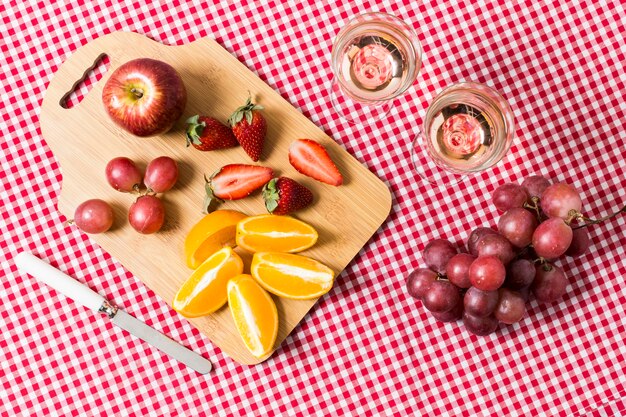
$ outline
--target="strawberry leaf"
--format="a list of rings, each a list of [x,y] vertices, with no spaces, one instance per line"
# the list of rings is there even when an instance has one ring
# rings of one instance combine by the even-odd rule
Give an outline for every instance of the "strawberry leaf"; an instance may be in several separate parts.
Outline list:
[[[278,202],[280,197],[278,190],[276,187],[276,183],[277,179],[272,179],[264,186],[262,191],[262,195],[265,201],[265,206],[269,213],[273,213],[278,206]]]
[[[202,145],[201,136],[206,125],[205,121],[198,123],[199,115],[196,115],[189,118],[186,122],[188,125],[186,130],[187,148],[192,144],[199,145]]]
[[[199,119],[199,115],[195,115],[188,118],[185,123],[188,124],[197,124]]]
[[[224,202],[223,200],[219,198],[214,195],[210,180],[204,174],[205,184],[205,196],[203,202],[203,213],[207,214],[212,212],[216,209],[218,205]]]
[[[253,104],[251,100],[250,94],[245,104],[235,110],[228,120],[231,127],[235,126],[245,118],[249,125],[252,124],[254,110],[262,110],[265,108],[259,105]]]

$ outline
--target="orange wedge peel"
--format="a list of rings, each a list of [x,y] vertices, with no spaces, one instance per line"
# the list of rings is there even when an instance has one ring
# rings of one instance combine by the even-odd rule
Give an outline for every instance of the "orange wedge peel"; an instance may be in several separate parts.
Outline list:
[[[325,265],[311,258],[305,256],[285,253],[271,252],[259,252],[254,254],[251,266],[251,274],[258,283],[267,291],[278,296],[291,299],[313,299],[326,293],[332,288],[335,276],[334,271]]]
[[[214,312],[223,306],[227,300],[227,281],[243,272],[243,261],[229,246],[217,251],[199,266],[182,285],[173,300],[172,307],[183,316],[191,318],[207,315]]]
[[[278,332],[278,316],[276,306],[271,296],[249,275],[241,274],[229,280],[227,285],[228,305],[236,327],[247,349],[257,358],[263,358],[269,355],[273,351]]]
[[[208,214],[192,227],[186,237],[184,245],[185,258],[187,266],[192,269],[198,268],[202,262],[214,253],[226,246],[234,246],[236,239],[236,226],[238,222],[246,218],[246,215],[237,211],[229,210],[217,210]]]
[[[267,214],[248,217],[238,222],[236,229],[236,244],[241,247],[251,252],[280,252],[295,253],[308,249],[316,243],[318,238],[318,233],[312,226],[302,221],[290,216],[286,216]]]

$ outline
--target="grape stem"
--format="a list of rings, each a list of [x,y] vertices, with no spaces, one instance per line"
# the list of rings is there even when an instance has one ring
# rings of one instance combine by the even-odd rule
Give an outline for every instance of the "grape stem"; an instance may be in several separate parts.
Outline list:
[[[550,271],[554,268],[552,268],[552,264],[544,259],[545,258],[538,258],[542,261],[541,263],[542,267],[544,270],[545,271]]]
[[[626,205],[618,211],[607,216],[603,217],[599,219],[592,219],[585,216],[578,212],[574,213],[573,219],[581,219],[585,221],[585,223],[572,228],[572,229],[576,229],[586,227],[590,225],[597,224],[601,223],[614,217],[622,213],[626,213]],[[570,213],[570,217],[572,217],[572,213]]]
[[[533,245],[529,244],[521,249],[517,255],[517,258],[519,258],[525,255],[529,250],[532,246]]]
[[[529,244],[521,249],[515,258],[515,259],[519,259],[523,257],[532,247],[532,244]],[[542,265],[550,263],[543,257],[537,257],[539,258],[531,259],[531,260],[534,264],[538,264]]]
[[[537,216],[537,218],[541,223],[541,214],[539,208],[539,197],[535,196],[531,197],[532,204],[527,203],[524,203],[524,207],[535,211]]]

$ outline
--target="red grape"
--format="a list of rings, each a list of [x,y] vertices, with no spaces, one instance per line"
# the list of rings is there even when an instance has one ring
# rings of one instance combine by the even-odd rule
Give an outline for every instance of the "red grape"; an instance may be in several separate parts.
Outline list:
[[[582,255],[586,252],[590,245],[590,239],[586,227],[579,228],[573,229],[573,234],[572,241],[565,254],[571,257],[578,257]]]
[[[142,177],[141,172],[134,162],[130,159],[125,157],[116,157],[107,163],[105,170],[105,175],[108,182],[114,189],[124,192],[129,192],[138,188],[142,181]]]
[[[537,265],[536,270],[536,276],[531,287],[531,289],[538,301],[549,303],[553,302],[561,298],[565,293],[568,282],[562,270],[557,266],[545,263],[544,265]]]
[[[437,279],[437,273],[429,269],[423,268],[418,268],[411,272],[408,277],[406,282],[407,292],[414,298],[421,300],[426,292],[431,283]]]
[[[504,285],[508,288],[518,290],[530,286],[535,278],[536,273],[535,264],[531,261],[527,259],[516,259],[509,264],[507,268],[507,274]]]
[[[522,298],[523,298],[525,302],[528,302],[529,297],[531,289],[530,286],[529,286],[514,290],[519,293]]]
[[[504,282],[506,273],[506,270],[503,264],[498,257],[491,255],[479,256],[471,265],[469,271],[469,278],[473,286],[484,291],[490,291],[498,289]]]
[[[580,212],[582,205],[581,197],[574,187],[565,183],[556,183],[546,188],[541,197],[541,208],[546,215],[550,217],[559,217],[563,219],[568,219],[570,211],[573,210]]]
[[[463,323],[466,329],[471,333],[475,335],[481,336],[485,336],[495,332],[497,328],[499,323],[497,319],[493,316],[479,317],[472,315],[464,311],[463,316]]]
[[[427,244],[423,252],[423,259],[427,266],[434,271],[441,274],[445,274],[447,264],[450,258],[457,254],[457,250],[453,244],[446,240],[442,239],[436,239]]]
[[[513,245],[519,248],[523,248],[531,243],[534,230],[538,226],[538,222],[534,214],[523,208],[516,207],[508,210],[501,216],[498,222],[498,232],[508,239]]]
[[[140,233],[145,234],[151,234],[160,230],[164,222],[165,216],[165,209],[163,203],[158,197],[151,195],[144,195],[137,198],[137,200],[129,207],[129,222],[134,229]]]
[[[492,200],[497,209],[504,212],[514,207],[522,207],[529,197],[527,191],[518,184],[508,183],[498,187],[494,192]]]
[[[464,295],[464,310],[471,315],[479,317],[485,317],[491,315],[496,308],[499,298],[498,291],[484,291],[474,287],[470,287]]]
[[[440,313],[449,311],[461,302],[461,298],[458,287],[446,280],[437,280],[431,284],[422,299],[425,308],[432,312]]]
[[[147,166],[144,181],[149,190],[156,193],[162,193],[171,189],[175,184],[179,175],[177,163],[172,158],[165,156],[161,156],[151,161]]]
[[[514,291],[503,288],[499,290],[499,300],[493,315],[501,322],[508,324],[513,324],[520,321],[526,312],[525,301],[522,295]]]
[[[462,318],[463,312],[463,305],[460,301],[455,307],[448,311],[438,313],[436,312],[431,312],[432,316],[438,321],[443,322],[453,322],[458,320]]]
[[[516,256],[514,250],[508,239],[500,234],[496,233],[497,234],[487,234],[480,239],[477,245],[478,256],[485,256],[490,255],[497,256],[505,266]]]
[[[446,271],[446,275],[449,281],[461,288],[469,288],[471,285],[468,275],[469,267],[476,258],[475,256],[464,253],[460,253],[450,258],[447,264]]]
[[[565,253],[571,244],[573,237],[573,232],[570,226],[566,224],[562,218],[558,217],[552,217],[542,223],[536,228],[532,238],[532,243],[534,250],[537,255],[546,259],[553,259],[557,258]]]
[[[105,232],[111,228],[114,218],[114,214],[110,205],[106,202],[100,199],[90,199],[80,204],[75,210],[73,222],[80,229],[86,233],[96,234]]]
[[[549,180],[542,176],[537,175],[533,175],[525,178],[522,183],[521,186],[527,190],[529,197],[541,197],[545,189],[551,184]]]
[[[575,188],[565,183],[551,184],[551,180],[539,175],[532,175],[525,178],[521,185],[510,183],[497,187],[492,196],[492,202],[502,214],[497,225],[497,231],[488,227],[475,227],[466,239],[468,253],[460,253],[452,243],[443,239],[436,239],[427,244],[422,254],[428,269],[422,268],[412,271],[406,282],[407,292],[416,299],[421,299],[424,306],[437,321],[452,322],[461,318],[467,330],[476,335],[484,336],[497,331],[499,323],[512,324],[521,321],[526,313],[526,305],[532,292],[539,302],[553,302],[565,294],[569,282],[560,267],[552,265],[550,261],[562,255],[579,256],[586,252],[591,244],[587,227],[577,227],[582,218],[593,225],[616,215],[624,210],[599,220],[590,220],[581,214],[582,200]]]
[[[496,230],[486,227],[478,227],[471,232],[467,240],[468,251],[471,255],[478,256],[477,245],[479,241],[484,235],[489,234],[497,234]]]

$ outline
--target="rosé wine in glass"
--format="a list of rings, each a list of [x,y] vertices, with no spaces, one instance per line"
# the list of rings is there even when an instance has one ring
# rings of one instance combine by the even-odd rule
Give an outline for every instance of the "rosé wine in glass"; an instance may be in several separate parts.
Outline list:
[[[421,45],[413,28],[394,16],[384,13],[366,13],[355,18],[339,31],[333,45],[331,62],[334,75],[331,91],[333,106],[348,121],[361,121],[370,117],[379,117],[388,111],[392,100],[405,92],[414,82],[421,68]]]
[[[484,85],[472,82],[462,82],[446,88],[432,101],[425,116],[423,129],[414,142],[412,151],[414,164],[421,176],[430,182],[439,182],[448,172],[447,181],[456,175],[456,182],[463,176],[490,168],[499,162],[509,150],[512,143],[514,132],[514,119],[512,111],[506,100],[494,90]],[[428,156],[426,161],[422,156],[423,151]]]

